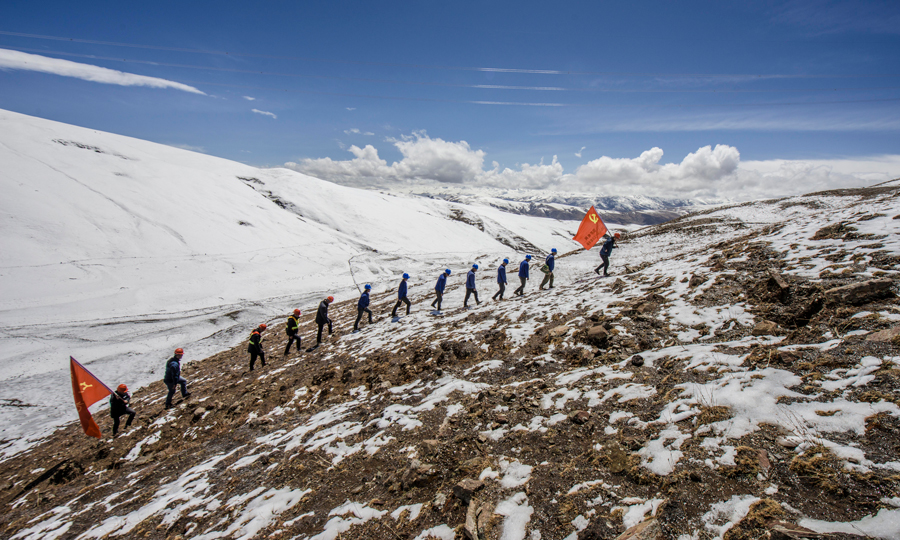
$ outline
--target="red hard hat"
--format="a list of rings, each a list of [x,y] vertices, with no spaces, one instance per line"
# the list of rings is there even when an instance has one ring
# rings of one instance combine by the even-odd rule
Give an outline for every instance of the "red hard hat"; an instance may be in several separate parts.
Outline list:
[[[294,309],[293,312],[293,314],[297,316],[301,315],[301,310],[299,309]]]
[[[621,237],[620,233],[616,232],[614,235],[615,238],[619,238]]]
[[[119,385],[118,384],[117,391],[122,392],[128,392],[128,388],[126,384],[123,383]]]
[[[184,353],[183,349],[182,348],[178,348],[175,350],[175,354],[178,355],[183,355]]]
[[[328,296],[327,299],[329,302],[329,303],[334,301],[334,297],[332,296]]]
[[[259,326],[260,329],[265,330],[267,327],[268,326],[264,323],[261,323]]]

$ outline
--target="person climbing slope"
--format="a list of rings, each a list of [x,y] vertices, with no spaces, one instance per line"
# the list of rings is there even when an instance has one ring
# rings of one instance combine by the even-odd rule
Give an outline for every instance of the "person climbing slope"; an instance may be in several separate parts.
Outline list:
[[[557,249],[553,248],[545,260],[545,265],[541,269],[545,274],[545,275],[539,287],[542,291],[544,287],[549,281],[549,288],[553,288],[555,261],[555,257],[557,253]]]
[[[127,414],[128,416],[124,428],[128,430],[137,413],[129,407],[131,395],[126,384],[120,384],[115,392],[110,398],[110,414],[113,420],[113,424],[112,433],[114,438],[117,434],[120,422],[120,417]]]
[[[298,334],[299,326],[299,319],[301,315],[301,309],[294,309],[292,315],[287,319],[286,326],[286,332],[288,339],[284,352],[284,357],[288,356],[291,345],[296,341],[296,350],[299,354],[301,351],[301,338]]]
[[[184,352],[182,348],[177,348],[172,358],[167,361],[164,379],[168,392],[165,403],[165,408],[169,410],[172,406],[172,399],[176,391],[177,386],[181,386],[181,393],[183,398],[187,398],[191,395],[187,390],[187,381],[181,377],[181,369],[180,362]]]
[[[608,276],[609,258],[611,251],[616,247],[616,241],[622,236],[617,231],[613,236],[609,237],[604,243],[600,250],[600,255],[602,262],[594,271],[595,273],[600,274],[600,269],[603,268],[603,276]]]
[[[502,264],[498,267],[497,276],[497,280],[499,287],[499,291],[491,298],[494,300],[503,299],[503,294],[504,294],[507,282],[506,271],[506,267],[509,263],[509,259],[504,258]]]
[[[263,323],[253,330],[249,338],[248,351],[250,355],[249,371],[253,371],[257,357],[259,357],[262,366],[265,367],[265,353],[262,346],[262,333],[266,330],[267,325]]]
[[[407,281],[409,278],[409,274],[404,273],[398,288],[398,299],[392,311],[392,318],[397,318],[397,310],[403,302],[406,304],[406,315],[410,314],[411,303],[407,297]]]
[[[329,331],[329,335],[333,334],[333,325],[332,321],[328,316],[328,310],[329,306],[334,300],[334,296],[329,296],[321,302],[318,307],[315,319],[315,323],[317,324],[317,340],[316,345],[308,349],[307,352],[311,352],[317,349],[321,344],[323,328],[327,323]]]
[[[478,298],[476,287],[476,282],[475,273],[478,269],[478,264],[473,264],[470,270],[467,275],[466,286],[466,292],[464,300],[464,308],[468,308],[467,303],[470,296],[473,294],[477,305],[480,305]]]
[[[370,324],[374,323],[372,318],[373,314],[368,307],[370,303],[370,291],[372,287],[369,283],[364,286],[364,291],[360,297],[358,304],[358,314],[354,324],[353,332],[359,332],[359,323],[364,313],[368,314],[368,323]]]
[[[450,269],[446,269],[439,277],[435,285],[436,299],[432,302],[431,306],[436,308],[436,312],[440,313],[443,294],[445,290],[448,276],[452,274]]]
[[[532,257],[529,253],[522,262],[521,260],[519,267],[518,276],[520,280],[520,287],[514,290],[514,294],[521,297],[524,293],[524,289],[526,282],[529,278],[529,263]]]

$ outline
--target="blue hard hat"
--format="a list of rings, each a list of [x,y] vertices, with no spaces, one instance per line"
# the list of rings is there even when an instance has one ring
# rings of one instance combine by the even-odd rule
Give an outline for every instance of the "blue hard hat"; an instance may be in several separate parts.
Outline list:
[[[472,268],[476,270],[478,269],[478,265],[477,264],[474,264],[473,263]]]
[[[550,251],[553,253],[557,253],[557,249],[555,248],[554,248]]]
[[[529,254],[527,255],[526,256],[526,260],[529,260],[533,257]]]
[[[404,273],[402,277],[405,279],[408,279],[410,277],[408,273]]]
[[[364,287],[365,290],[369,290],[373,287],[369,284],[366,284]]]
[[[445,273],[448,275],[452,274],[451,273],[451,270],[449,269],[445,269]]]
[[[509,263],[509,259],[505,258],[504,257],[503,262],[504,264],[508,264]]]

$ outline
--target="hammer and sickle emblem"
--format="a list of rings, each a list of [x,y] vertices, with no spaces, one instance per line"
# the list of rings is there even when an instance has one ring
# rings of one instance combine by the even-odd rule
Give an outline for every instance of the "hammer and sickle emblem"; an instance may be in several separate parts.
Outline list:
[[[82,393],[86,391],[89,388],[93,386],[85,382],[81,382],[80,385],[80,389]]]
[[[598,217],[596,214],[590,214],[589,216],[589,220],[593,223],[597,223],[599,218]]]

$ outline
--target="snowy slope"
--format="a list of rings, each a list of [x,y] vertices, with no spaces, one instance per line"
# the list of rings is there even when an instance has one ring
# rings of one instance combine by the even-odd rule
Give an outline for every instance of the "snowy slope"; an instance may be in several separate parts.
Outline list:
[[[188,360],[237,344],[251,326],[298,306],[307,311],[329,293],[341,300],[357,295],[355,283],[372,282],[376,291],[391,288],[398,273],[411,272],[414,286],[432,280],[437,270],[449,266],[461,273],[471,261],[512,255],[515,247],[548,251],[552,247],[571,249],[575,223],[528,217],[503,225],[503,215],[491,213],[478,228],[451,215],[477,216],[481,209],[440,201],[390,195],[340,186],[284,169],[262,170],[226,160],[140,140],[0,111],[0,211],[3,217],[0,244],[0,367],[5,381],[0,392],[0,439],[11,441],[29,432],[46,433],[47,418],[65,422],[72,414],[64,391],[48,400],[42,388],[65,388],[69,354],[107,375],[109,385],[121,380],[136,386],[159,377],[158,366],[177,345],[186,347]]]

